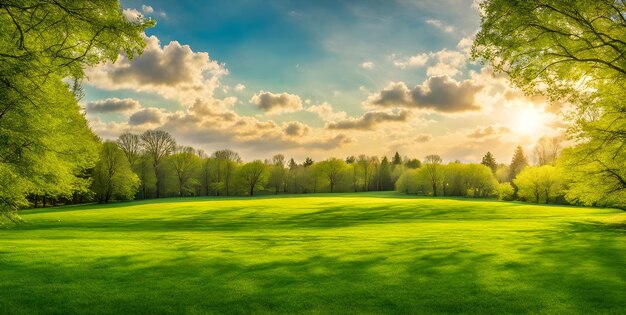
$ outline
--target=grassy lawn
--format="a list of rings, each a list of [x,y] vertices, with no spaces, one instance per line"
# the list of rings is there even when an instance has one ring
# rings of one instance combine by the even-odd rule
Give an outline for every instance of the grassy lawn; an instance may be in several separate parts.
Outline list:
[[[101,205],[73,206],[42,210],[27,210],[21,214],[29,223],[10,229],[0,230],[0,314],[70,313],[343,313],[622,313],[626,311],[626,212],[618,210],[534,205],[464,199],[440,199],[409,197],[393,193],[370,193],[225,199],[215,198],[168,199]]]

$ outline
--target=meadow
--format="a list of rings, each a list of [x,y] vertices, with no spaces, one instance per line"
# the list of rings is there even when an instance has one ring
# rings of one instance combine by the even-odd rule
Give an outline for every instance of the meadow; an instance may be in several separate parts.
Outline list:
[[[210,313],[370,313],[622,313],[626,308],[626,212],[620,210],[559,206],[548,206],[486,200],[416,197],[391,193],[356,193],[228,198],[210,197],[168,199],[23,210],[21,214],[26,223],[0,231],[0,314],[90,313],[95,314],[143,313],[147,314]]]

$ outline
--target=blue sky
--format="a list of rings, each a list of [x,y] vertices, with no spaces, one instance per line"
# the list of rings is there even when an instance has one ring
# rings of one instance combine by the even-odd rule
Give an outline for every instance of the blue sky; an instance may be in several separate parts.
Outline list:
[[[518,96],[510,106],[502,108],[503,91],[511,89],[501,80],[492,82],[492,86],[484,86],[489,71],[478,63],[468,60],[468,50],[473,36],[479,28],[480,14],[473,1],[229,1],[121,1],[130,19],[138,14],[156,19],[157,26],[146,31],[153,44],[154,58],[180,68],[190,58],[200,58],[189,69],[201,64],[213,70],[197,73],[198,78],[188,80],[209,87],[204,91],[183,94],[185,75],[162,65],[156,66],[161,72],[149,70],[151,54],[140,57],[147,61],[124,66],[120,63],[100,71],[96,69],[87,84],[84,102],[93,127],[101,136],[114,138],[121,129],[139,132],[148,128],[171,129],[181,143],[201,147],[208,151],[229,147],[242,151],[243,157],[260,158],[281,151],[301,159],[308,154],[317,158],[358,153],[387,155],[401,149],[408,155],[440,154],[449,159],[471,160],[482,154],[477,143],[455,151],[458,145],[441,146],[437,140],[454,139],[487,129],[486,137],[470,138],[468,142],[489,141],[506,159],[515,144],[531,145],[539,129],[512,137],[508,124],[488,117],[515,109],[525,114],[541,107]],[[109,106],[110,100],[127,103],[127,110],[91,110],[96,105]],[[195,123],[198,131],[206,125],[211,136],[190,133],[189,123]],[[221,118],[226,112],[236,116],[228,127]],[[297,124],[300,132],[289,134],[279,134]],[[388,98],[392,92],[404,93],[404,100]],[[436,84],[442,88],[438,94],[426,95]],[[247,129],[265,130],[254,138]],[[179,42],[177,46],[165,53],[170,42]],[[167,78],[150,79],[160,75],[176,77],[181,81]],[[422,98],[416,99],[416,91],[426,91]],[[478,105],[466,104],[469,97]],[[233,132],[237,125],[246,130]],[[115,76],[123,67],[124,76]],[[140,105],[128,105],[135,101]]]
[[[390,69],[391,55],[410,56],[423,51],[438,51],[444,48],[454,49],[463,37],[470,36],[479,28],[479,13],[470,14],[472,1],[249,1],[227,0],[223,1],[122,1],[124,7],[139,8],[147,3],[157,11],[166,13],[166,18],[155,15],[158,25],[147,31],[147,35],[155,35],[165,42],[173,40],[189,45],[196,51],[207,51],[213,59],[226,64],[230,74],[225,80],[226,84],[234,85],[242,81],[251,90],[287,91],[318,101],[335,101],[340,108],[356,114],[363,95],[358,88],[375,89],[390,81],[418,82],[424,79],[425,71],[397,71]],[[433,18],[456,28],[452,33],[442,32],[425,22]],[[371,71],[358,67],[359,63],[373,61],[376,67]]]

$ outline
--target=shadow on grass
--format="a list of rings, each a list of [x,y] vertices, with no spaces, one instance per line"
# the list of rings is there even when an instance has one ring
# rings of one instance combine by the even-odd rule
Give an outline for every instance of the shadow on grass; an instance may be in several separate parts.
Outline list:
[[[182,211],[171,210],[167,216],[152,218],[135,218],[129,215],[118,218],[112,215],[104,219],[64,220],[62,216],[56,221],[48,221],[37,223],[26,223],[13,228],[17,230],[86,230],[100,230],[104,232],[128,232],[151,231],[155,232],[182,231],[229,231],[285,229],[328,229],[394,223],[422,223],[434,221],[459,222],[463,221],[510,220],[533,218],[534,214],[517,214],[513,216],[508,212],[502,212],[488,204],[469,207],[463,204],[434,204],[426,205],[417,203],[413,206],[405,204],[384,203],[375,205],[359,204],[340,206],[330,206],[337,204],[331,201],[318,203],[302,212],[296,212],[286,208],[278,213],[270,211],[267,204],[240,206],[221,206],[217,209],[211,209],[209,203],[190,211]],[[551,214],[544,214],[542,218],[549,218]],[[554,217],[562,216],[555,213]]]
[[[159,257],[148,249],[125,255],[108,256],[77,262],[26,263],[7,259],[0,260],[0,292],[9,292],[0,301],[0,308],[11,313],[81,313],[87,310],[93,313],[268,313],[583,313],[618,313],[622,311],[626,293],[624,237],[612,229],[585,223],[569,225],[561,231],[543,235],[519,257],[511,258],[487,248],[476,250],[455,246],[427,246],[412,239],[364,252],[304,252],[297,256],[271,256],[262,251],[281,241],[259,236],[253,241],[270,246],[258,246],[257,251],[244,255],[221,250],[218,255],[198,256],[188,252],[186,245],[175,246],[167,256]],[[510,245],[522,251],[527,245]]]

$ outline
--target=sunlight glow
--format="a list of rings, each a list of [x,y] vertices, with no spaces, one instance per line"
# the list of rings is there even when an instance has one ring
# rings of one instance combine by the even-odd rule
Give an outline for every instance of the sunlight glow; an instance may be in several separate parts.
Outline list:
[[[544,125],[547,121],[547,117],[541,108],[531,107],[518,108],[517,110],[513,111],[514,116],[512,118],[512,125],[514,128],[514,132],[526,135],[533,135],[539,132]]]

